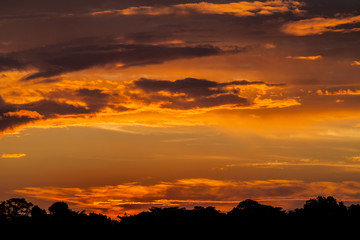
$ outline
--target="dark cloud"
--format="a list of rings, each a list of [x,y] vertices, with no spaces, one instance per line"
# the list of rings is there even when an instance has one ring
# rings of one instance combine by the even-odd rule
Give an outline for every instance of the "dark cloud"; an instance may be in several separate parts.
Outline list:
[[[11,69],[20,69],[24,68],[24,65],[14,57],[6,55],[1,56],[0,54],[0,71],[5,71]]]
[[[21,125],[23,125],[34,121],[35,119],[29,117],[23,116],[7,116],[9,117],[0,116],[0,133],[8,129],[13,129]]]
[[[53,100],[49,100],[45,99],[24,104],[15,104],[7,103],[0,95],[0,131],[3,131],[7,129],[12,129],[21,125],[35,121],[41,119],[45,119],[54,118],[60,115],[78,115],[91,113],[95,110],[80,106],[75,106],[70,104],[58,102]]]
[[[287,84],[281,83],[272,84],[261,81],[252,81],[242,80],[240,81],[235,81],[223,83],[219,83],[219,86],[223,86],[236,85],[244,86],[249,85],[261,85],[272,86],[277,87],[275,86],[281,87],[279,86],[284,86]]]
[[[109,102],[111,96],[109,94],[105,93],[98,89],[88,89],[84,88],[70,93],[54,93],[54,92],[47,94],[49,98],[24,104],[15,104],[7,103],[0,95],[0,132],[9,129],[13,129],[19,126],[41,119],[50,119],[68,115],[75,116],[82,116],[86,114],[93,114],[98,112],[105,107],[108,106],[117,111],[121,112],[129,110],[129,109],[120,105],[115,105]],[[77,106],[59,101],[60,98],[73,99],[83,101],[87,106]]]
[[[0,95],[0,132],[5,130],[14,128],[17,126],[33,121],[34,119],[31,118],[26,116],[12,116],[7,113],[16,111],[16,105],[7,103]]]
[[[168,91],[174,93],[186,93],[189,97],[208,96],[220,93],[224,92],[216,87],[219,87],[219,83],[203,79],[188,78],[181,80],[177,80],[173,82],[171,81],[166,81],[146,79],[145,78],[134,81],[134,85],[138,88],[140,88],[145,91],[149,92]]]
[[[42,18],[54,16],[54,14],[26,14],[20,15],[14,14],[16,15],[4,15],[0,17],[0,21],[4,21],[19,20],[23,20],[37,18]]]
[[[177,4],[192,3],[202,2],[204,0],[174,0],[170,1],[160,0],[138,0],[135,2],[132,0],[124,0],[120,1],[116,0],[66,0],[59,1],[53,0],[2,0],[0,3],[0,12],[2,15],[9,14],[22,14],[38,12],[42,13],[46,12],[67,13],[84,13],[95,10],[120,9],[136,6],[149,6],[160,5],[164,6]],[[233,0],[209,0],[205,2],[221,3],[238,2]]]
[[[37,83],[52,83],[59,82],[63,79],[57,78],[44,78],[46,79],[42,79],[36,82]]]
[[[1,70],[24,69],[37,69],[37,72],[28,76],[23,79],[25,81],[34,79],[54,77],[64,73],[72,72],[119,62],[123,64],[123,68],[134,66],[138,66],[152,64],[159,64],[168,61],[177,59],[203,57],[243,51],[243,49],[236,48],[231,50],[224,50],[211,45],[183,46],[159,45],[133,44],[120,44],[113,39],[83,39],[70,42],[15,52],[0,56]]]
[[[251,105],[248,99],[241,97],[237,95],[238,91],[235,89],[225,87],[232,86],[261,85],[274,86],[281,86],[284,84],[270,84],[260,81],[254,81],[240,80],[242,81],[219,82],[203,79],[189,78],[173,81],[147,79],[143,78],[133,82],[133,87],[143,90],[148,96],[146,101],[151,102],[151,101],[158,102],[162,101],[167,102],[161,105],[164,108],[182,109],[203,108],[208,108],[226,105],[241,106]],[[170,96],[160,94],[161,90],[173,94]]]
[[[75,90],[67,89],[52,91],[43,94],[44,99],[22,104],[15,104],[9,103],[0,97],[0,117],[1,131],[8,129],[12,129],[21,125],[41,119],[50,119],[68,115],[75,116],[80,116],[97,113],[107,107],[119,112],[127,111],[132,109],[122,106],[122,97],[115,93],[107,93],[100,89],[94,89],[82,88]],[[124,92],[126,98],[132,99],[136,98],[148,104],[155,102],[159,103],[162,108],[180,109],[184,110],[198,108],[209,108],[230,105],[234,107],[251,105],[248,99],[238,96],[235,90],[227,87],[232,85],[241,86],[258,84],[263,85],[268,85],[263,82],[252,82],[244,80],[221,83],[204,79],[186,78],[187,79],[177,80],[173,82],[147,79],[140,79],[133,82],[131,88],[141,89],[148,94],[142,95],[134,96],[129,93]],[[64,100],[76,101],[80,101],[86,104],[74,105],[65,102]],[[160,91],[166,91],[172,94],[168,96],[159,94]]]
[[[24,110],[35,111],[42,115],[43,115],[48,118],[54,117],[57,115],[62,115],[81,114],[85,114],[90,113],[90,110],[84,107],[80,106],[75,106],[70,104],[64,103],[60,103],[55,101],[43,99],[43,100],[38,101],[24,104],[21,104],[15,105],[18,110]]]
[[[69,89],[61,89],[52,91],[45,93],[43,93],[43,97],[52,101],[57,101],[68,100],[76,102],[81,102],[85,104],[86,113],[93,114],[97,113],[107,107],[112,109],[118,112],[122,112],[126,111],[133,110],[122,105],[124,102],[126,97],[117,93],[108,93],[101,89],[94,89],[82,88],[77,90]]]
[[[0,95],[0,113],[1,115],[7,112],[14,111],[16,109],[12,104],[8,104]]]
[[[176,40],[176,37],[174,33],[166,30],[162,28],[158,29],[152,29],[152,31],[140,32],[133,32],[129,33],[122,37],[124,38],[124,39],[130,42],[147,44],[173,40],[175,38]]]
[[[0,13],[3,15],[26,14],[41,13],[53,12],[60,13],[79,13],[88,11],[94,9],[101,9],[111,7],[127,7],[132,5],[131,1],[125,1],[103,0],[76,0],[78,1],[64,0],[60,2],[52,0],[34,0],[30,1],[26,0],[2,0],[0,3]],[[143,2],[142,0],[138,2]]]
[[[286,22],[315,17],[332,17],[336,14],[358,14],[360,7],[360,2],[356,0],[304,0],[298,1],[306,3],[300,9],[305,10],[305,14],[277,13],[270,15],[243,17],[239,18],[230,14],[209,15],[205,14],[194,14],[190,16],[156,16],[152,17],[144,16],[90,16],[89,13],[99,11],[122,10],[130,7],[149,6],[165,6],[190,3],[208,2],[217,4],[244,1],[218,0],[174,0],[170,1],[158,0],[117,1],[113,0],[77,0],[76,2],[68,0],[59,1],[45,0],[1,0],[0,5],[0,16],[7,19],[24,19],[16,23],[2,23],[0,30],[7,34],[1,34],[0,41],[13,41],[12,49],[24,49],[24,47],[32,47],[55,42],[88,36],[107,36],[112,34],[120,36],[126,36],[133,39],[139,43],[148,43],[163,38],[172,40],[172,36],[184,41],[204,42],[217,40],[222,41],[226,40],[244,42],[244,40],[254,43],[266,41],[279,41],[279,36],[285,35],[279,30],[279,26]],[[254,0],[247,0],[246,2],[254,3]],[[36,22],[36,17],[41,18]],[[257,2],[266,2],[262,0]]]
[[[231,105],[235,107],[246,106],[250,105],[249,101],[245,98],[240,97],[234,94],[225,94],[223,95],[204,97],[195,98],[194,100],[185,100],[185,101],[180,98],[173,98],[170,103],[164,104],[161,106],[164,108],[179,109],[186,110],[196,108],[208,108],[222,106],[227,105]]]
[[[98,89],[93,89],[81,88],[83,89],[78,89],[76,92],[79,97],[81,97],[81,100],[87,104],[88,108],[92,110],[93,111],[98,111],[107,106],[110,98],[110,94],[104,93],[102,90]]]
[[[221,83],[204,79],[188,78],[180,80],[173,81],[161,80],[155,80],[142,78],[133,82],[136,88],[140,88],[145,91],[149,92],[168,91],[174,93],[184,93],[191,97],[197,97],[208,96],[216,94],[226,93],[224,87],[234,85],[242,86],[249,85],[258,85],[277,86],[281,86],[284,84],[268,84],[262,81],[246,81],[248,80],[234,81]]]
[[[307,13],[308,14],[322,16],[333,16],[334,14],[343,13],[359,13],[360,9],[360,1],[356,0],[319,0],[313,1],[315,0],[301,0],[306,4],[302,7]]]

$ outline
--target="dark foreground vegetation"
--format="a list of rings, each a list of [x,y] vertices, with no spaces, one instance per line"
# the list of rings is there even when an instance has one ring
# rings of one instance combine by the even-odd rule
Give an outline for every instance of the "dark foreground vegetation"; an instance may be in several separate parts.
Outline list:
[[[280,208],[262,204],[250,199],[241,202],[229,212],[225,213],[219,211],[214,207],[207,207],[197,206],[190,210],[176,207],[162,208],[153,207],[148,210],[135,215],[121,217],[117,220],[113,220],[102,214],[72,211],[65,202],[54,202],[47,211],[21,198],[13,198],[0,203],[0,231],[10,233],[15,238],[22,235],[49,236],[73,236],[77,234],[82,237],[95,235],[120,238],[128,234],[134,237],[141,236],[167,237],[169,239],[176,239],[181,236],[187,239],[197,236],[201,239],[205,237],[220,237],[224,239],[235,234],[242,235],[249,234],[254,238],[268,236],[288,237],[290,239],[314,236],[322,237],[329,236],[341,236],[341,240],[347,235],[351,236],[360,230],[360,204],[347,206],[330,196],[326,197],[320,196],[314,199],[307,200],[302,208],[286,211]],[[231,237],[231,239],[238,239],[243,237]]]

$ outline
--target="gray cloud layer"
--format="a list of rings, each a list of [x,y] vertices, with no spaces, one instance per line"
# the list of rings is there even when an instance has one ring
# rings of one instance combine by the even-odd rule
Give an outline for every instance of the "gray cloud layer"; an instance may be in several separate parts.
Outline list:
[[[50,78],[65,73],[83,70],[94,67],[117,63],[122,63],[124,67],[138,66],[152,64],[159,64],[167,61],[185,58],[192,58],[210,56],[244,51],[244,49],[235,48],[231,50],[224,50],[211,45],[183,46],[162,45],[128,44],[116,43],[115,39],[82,39],[74,41],[42,47],[0,55],[0,71],[13,70],[13,69],[20,70],[29,68],[38,70],[39,71],[28,76],[23,79],[24,81],[42,78]]]
[[[162,104],[162,108],[179,109],[208,108],[226,105],[241,106],[247,106],[251,105],[248,99],[238,96],[238,90],[231,88],[227,89],[226,87],[231,86],[263,85],[272,86],[281,86],[284,84],[270,84],[260,81],[254,81],[240,80],[242,81],[218,82],[204,79],[188,78],[174,81],[147,79],[142,78],[133,82],[134,87],[142,90],[148,94],[147,99],[150,102],[162,101],[167,103]],[[169,92],[172,96],[163,96],[158,94],[162,91]]]

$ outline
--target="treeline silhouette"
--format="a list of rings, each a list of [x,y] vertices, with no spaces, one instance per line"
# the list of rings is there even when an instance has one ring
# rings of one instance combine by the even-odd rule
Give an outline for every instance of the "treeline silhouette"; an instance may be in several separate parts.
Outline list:
[[[339,202],[332,196],[325,197],[321,196],[307,200],[302,208],[286,211],[281,208],[261,204],[256,201],[249,199],[242,201],[229,212],[224,213],[211,206],[206,207],[196,206],[192,209],[188,209],[176,207],[153,207],[138,214],[121,216],[114,220],[105,215],[93,212],[89,213],[71,210],[66,202],[54,202],[47,211],[27,201],[23,198],[13,198],[0,202],[0,229],[5,229],[15,234],[23,233],[40,235],[48,233],[60,235],[68,232],[92,235],[97,234],[112,236],[117,236],[128,233],[134,236],[143,234],[156,236],[170,232],[169,238],[183,234],[197,234],[201,236],[211,236],[233,234],[234,232],[256,236],[289,234],[289,232],[298,236],[317,233],[322,236],[336,234],[348,234],[360,227],[360,204],[354,204],[346,207],[343,202]]]

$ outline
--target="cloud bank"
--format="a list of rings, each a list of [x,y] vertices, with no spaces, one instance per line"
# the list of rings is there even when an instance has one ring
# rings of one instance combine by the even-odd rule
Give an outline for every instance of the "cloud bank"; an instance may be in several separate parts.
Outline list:
[[[178,15],[201,14],[221,14],[232,15],[238,17],[244,17],[260,15],[271,15],[277,13],[285,13],[289,12],[294,13],[301,13],[300,7],[304,5],[298,1],[288,0],[290,1],[278,0],[273,0],[271,1],[257,1],[251,2],[245,1],[226,3],[212,3],[206,2],[192,3],[180,4],[168,6],[165,5],[161,6],[140,6],[117,10],[111,10],[95,11],[90,14],[94,16],[114,14],[121,15],[149,15],[153,16],[164,15]]]
[[[222,107],[227,106],[237,107],[250,106],[254,103],[250,99],[241,96],[240,89],[241,87],[254,85],[273,87],[285,86],[282,84],[270,84],[260,81],[251,81],[243,80],[239,81],[223,82],[222,83],[203,79],[189,78],[173,81],[147,79],[142,78],[133,82],[132,89],[141,89],[143,93],[141,96],[144,100],[150,103],[159,103],[161,108],[176,109],[180,109],[184,110],[188,109]]]
[[[121,68],[125,68],[133,66],[141,66],[153,64],[160,64],[171,60],[213,56],[244,51],[244,49],[236,48],[229,50],[225,50],[215,46],[209,45],[181,46],[175,46],[171,44],[133,44],[119,43],[118,40],[111,38],[103,39],[91,38],[89,39],[80,39],[69,42],[55,44],[37,48],[0,55],[0,71],[19,70],[37,70],[37,72],[31,74],[21,79],[24,81],[39,79],[45,80],[66,73],[84,70],[95,67],[103,67],[109,65],[117,65],[121,64]]]
[[[87,117],[96,118],[96,114],[109,113],[116,114],[142,110],[151,107],[153,111],[161,111],[165,110],[189,112],[199,112],[210,111],[216,109],[233,109],[267,107],[287,107],[297,105],[297,101],[290,101],[286,98],[276,99],[263,99],[259,96],[266,94],[266,89],[275,89],[284,87],[284,84],[272,83],[268,83],[261,81],[238,80],[225,82],[218,82],[205,79],[189,78],[181,79],[173,81],[141,78],[140,79],[119,84],[114,89],[82,88],[65,88],[53,89],[49,91],[38,91],[40,100],[30,100],[24,103],[12,103],[5,100],[0,96],[0,131],[10,130],[36,121],[66,118],[82,118]],[[258,95],[253,95],[255,91]]]

